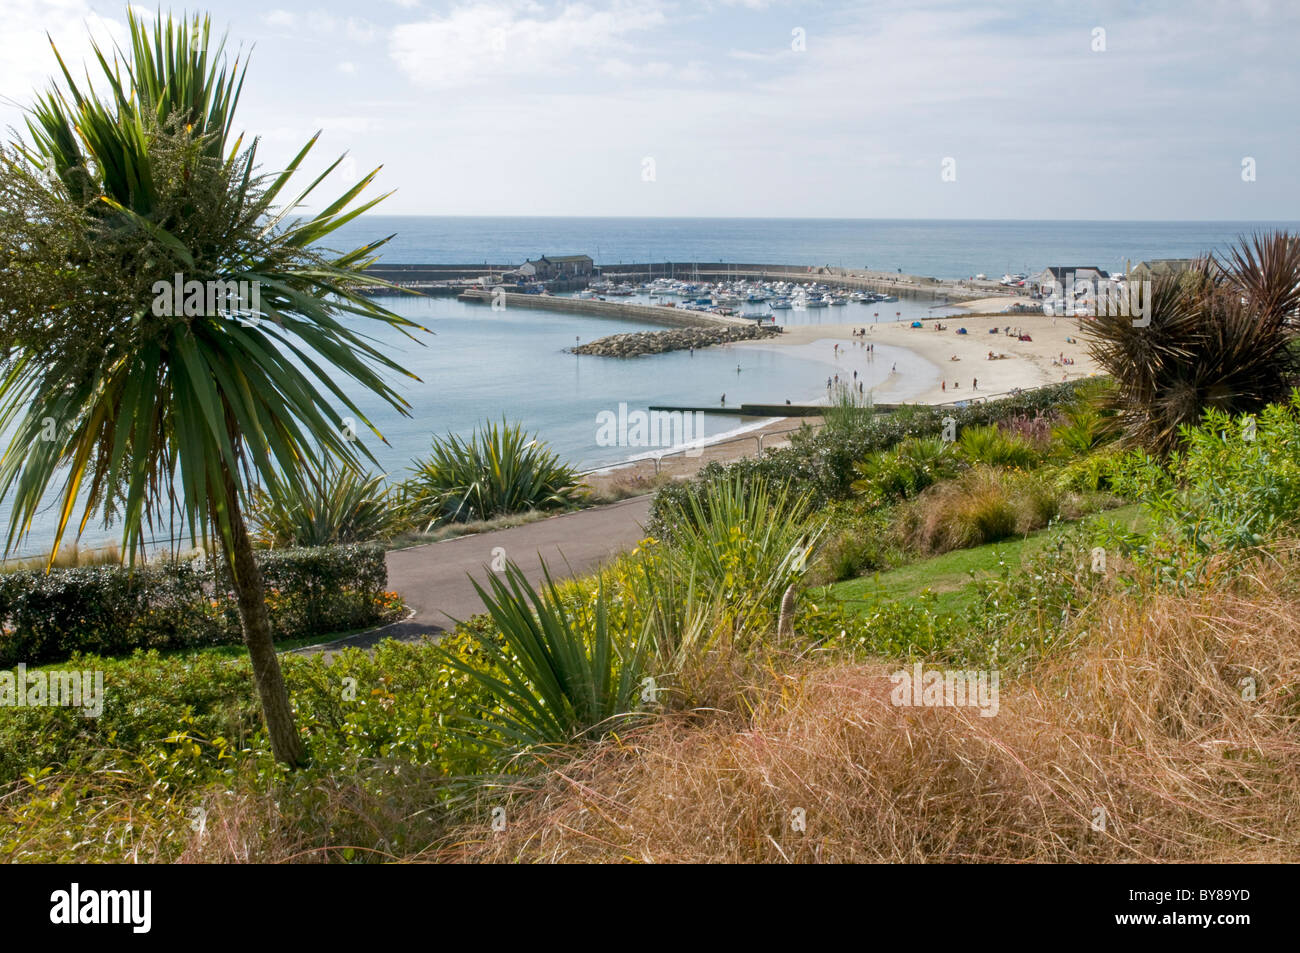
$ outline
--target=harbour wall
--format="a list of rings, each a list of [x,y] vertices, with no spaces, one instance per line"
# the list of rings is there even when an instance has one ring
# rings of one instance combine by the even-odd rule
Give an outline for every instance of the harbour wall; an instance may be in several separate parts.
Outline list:
[[[812,282],[852,290],[865,290],[927,298],[945,298],[953,301],[968,300],[991,296],[1023,293],[1023,289],[1012,289],[1000,285],[995,281],[967,279],[941,279],[923,276],[863,269],[753,263],[701,262],[660,262],[601,265],[600,271],[604,278],[637,281],[667,278],[710,281],[743,279]]]
[[[648,322],[673,327],[712,327],[755,324],[754,322],[712,314],[668,307],[545,295],[526,294],[506,291],[501,294],[505,308],[527,308]],[[458,300],[490,304],[495,293],[491,290],[471,290],[464,291],[458,296]]]
[[[482,276],[491,276],[498,277],[505,272],[514,270],[518,265],[480,263],[482,264],[375,264],[366,269],[366,273],[380,280],[397,284],[428,283],[461,279],[475,279]]]
[[[1025,290],[1005,287],[992,280],[945,279],[867,269],[761,263],[697,262],[609,263],[598,267],[597,272],[607,279],[636,282],[661,278],[709,281],[742,279],[772,281],[816,282],[848,290],[866,290],[923,298],[959,301],[991,296],[1026,295]],[[407,288],[430,294],[455,294],[483,279],[495,284],[516,265],[485,264],[376,264],[366,270],[377,278]],[[548,282],[548,289],[555,291],[577,290],[587,285],[586,277]]]

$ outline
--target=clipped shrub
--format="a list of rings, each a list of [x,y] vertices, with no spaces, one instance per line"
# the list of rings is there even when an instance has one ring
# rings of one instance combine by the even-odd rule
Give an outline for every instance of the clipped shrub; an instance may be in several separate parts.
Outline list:
[[[158,567],[138,567],[133,571],[118,565],[40,571],[29,570],[0,574],[0,665],[34,664],[66,658],[74,652],[118,654],[137,648],[191,648],[232,641],[226,623],[206,592],[205,575],[186,564]]]
[[[275,637],[282,640],[306,637],[327,632],[358,628],[382,621],[383,598],[387,583],[386,553],[381,545],[369,543],[349,546],[328,546],[258,552],[257,558],[262,574]],[[234,605],[234,589],[226,587],[229,604]],[[226,582],[223,565],[221,581]]]
[[[113,656],[139,649],[185,649],[242,642],[234,592],[223,567],[199,571],[191,563],[154,566],[102,566],[0,574],[0,665],[33,664],[62,660],[79,651]],[[273,634],[278,641],[373,625],[385,620],[389,605],[384,596],[387,579],[384,549],[376,544],[353,546],[261,551],[255,555],[262,570]]]

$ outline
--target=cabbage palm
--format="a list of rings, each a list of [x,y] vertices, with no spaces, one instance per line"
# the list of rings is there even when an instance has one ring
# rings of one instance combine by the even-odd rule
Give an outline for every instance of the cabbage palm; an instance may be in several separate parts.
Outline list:
[[[78,535],[94,515],[121,522],[123,552],[132,562],[142,553],[147,529],[181,523],[193,544],[216,536],[233,579],[241,620],[273,751],[286,764],[305,759],[272,641],[262,585],[244,516],[254,484],[302,486],[302,475],[332,455],[351,467],[372,456],[356,438],[357,425],[380,435],[344,389],[371,391],[405,414],[406,404],[380,374],[405,372],[358,329],[367,319],[409,334],[414,325],[361,295],[365,268],[386,238],[343,253],[321,251],[321,240],[384,197],[353,206],[374,172],[315,214],[302,213],[302,204],[338,161],[294,197],[282,194],[317,140],[313,137],[278,176],[255,171],[256,141],[247,146],[230,131],[247,64],[227,67],[222,43],[208,54],[208,18],[147,23],[129,12],[130,46],[109,58],[96,46],[99,93],[76,81],[60,57],[61,77],[30,108],[29,138],[4,149],[0,209],[0,428],[13,434],[0,462],[0,494],[13,500],[7,550],[26,537],[49,492],[56,493],[55,553],[79,506]],[[157,289],[178,275],[189,281],[248,281],[261,297],[241,300],[238,311],[159,307]]]
[[[1190,271],[1156,279],[1153,283],[1149,325],[1137,326],[1128,315],[1103,314],[1088,323],[1091,354],[1115,381],[1109,402],[1129,440],[1159,455],[1178,449],[1184,427],[1195,427],[1208,409],[1235,415],[1259,412],[1266,405],[1284,400],[1300,378],[1296,317],[1300,299],[1300,238],[1283,231],[1241,239],[1222,260],[1206,255]]]

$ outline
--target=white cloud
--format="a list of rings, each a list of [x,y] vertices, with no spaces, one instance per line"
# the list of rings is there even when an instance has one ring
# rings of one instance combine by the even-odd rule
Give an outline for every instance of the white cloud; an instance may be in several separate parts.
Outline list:
[[[262,15],[261,19],[264,24],[271,27],[320,35],[321,34],[336,38],[345,36],[347,40],[365,43],[371,43],[377,35],[377,28],[371,23],[363,18],[351,17],[342,18],[325,13],[315,12],[303,15],[280,9],[274,9]]]
[[[6,0],[2,14],[3,30],[3,47],[0,51],[0,115],[4,125],[17,125],[21,112],[9,105],[11,101],[27,106],[37,90],[44,91],[52,77],[61,74],[51,45],[51,40],[78,81],[85,75],[82,63],[92,59],[91,40],[96,40],[105,53],[111,55],[114,43],[124,44],[127,34],[125,23],[96,15],[86,0]]]
[[[619,79],[646,79],[675,81],[685,83],[700,83],[710,78],[711,73],[703,64],[695,62],[676,64],[661,60],[654,60],[638,63],[617,59],[607,59],[599,64],[600,71],[607,76]]]
[[[496,78],[550,75],[573,72],[595,57],[606,58],[610,52],[628,49],[632,35],[663,26],[666,16],[656,0],[630,3],[617,2],[601,10],[583,3],[547,6],[533,2],[508,3],[496,2],[458,7],[447,15],[396,27],[391,34],[390,55],[399,68],[416,84],[439,89],[479,84]]]
[[[313,125],[317,128],[327,131],[334,131],[353,134],[362,134],[374,131],[379,124],[377,120],[368,116],[328,116],[315,118]]]
[[[276,27],[293,27],[297,21],[297,17],[291,12],[281,9],[274,9],[263,15],[262,20],[266,25]]]

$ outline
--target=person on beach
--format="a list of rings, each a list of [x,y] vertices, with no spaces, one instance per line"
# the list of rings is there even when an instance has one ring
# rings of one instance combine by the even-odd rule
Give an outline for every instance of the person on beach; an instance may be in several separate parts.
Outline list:
[[[978,378],[976,377],[977,378],[973,378],[973,383],[972,388],[974,389],[978,389]]]
[[[891,368],[891,374],[895,373],[897,365],[894,363]]]
[[[941,383],[941,391],[946,392],[946,380],[942,382]]]
[[[726,401],[726,397],[724,392],[721,396],[720,402],[722,406],[725,406]]]

